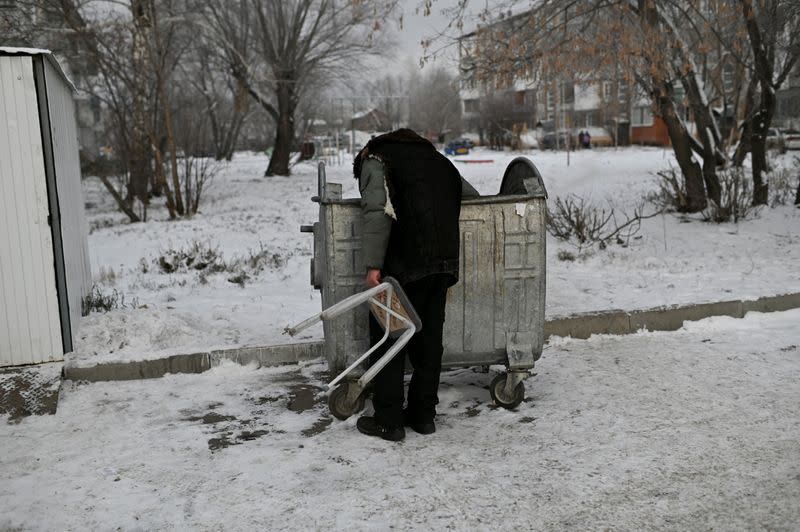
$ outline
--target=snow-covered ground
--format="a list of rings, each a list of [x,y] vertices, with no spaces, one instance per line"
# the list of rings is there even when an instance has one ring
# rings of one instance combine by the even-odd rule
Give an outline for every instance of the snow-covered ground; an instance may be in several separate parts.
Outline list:
[[[723,317],[688,323],[678,332],[594,337],[588,340],[553,339],[537,367],[538,376],[527,380],[527,399],[516,412],[492,408],[486,386],[492,376],[466,369],[444,372],[436,434],[426,437],[409,432],[404,443],[391,443],[357,434],[354,417],[344,422],[330,419],[323,401],[324,363],[261,369],[229,363],[201,375],[171,375],[162,379],[82,385],[66,382],[56,416],[29,417],[16,424],[0,423],[0,530],[406,530],[796,530],[800,519],[800,309],[774,314],[751,313],[741,320]]]
[[[94,178],[84,181],[91,232],[89,243],[94,275],[104,293],[115,291],[125,298],[125,308],[106,313],[94,313],[84,319],[73,360],[81,365],[110,360],[140,359],[226,347],[288,343],[282,328],[320,311],[320,295],[309,285],[310,235],[299,232],[299,226],[317,221],[317,205],[309,200],[316,192],[316,167],[308,162],[296,166],[291,177],[262,178],[267,159],[262,155],[238,154],[230,164],[224,165],[206,194],[199,214],[190,220],[164,221],[165,213],[154,209],[147,224],[119,224],[120,218],[103,187]],[[576,251],[574,247],[548,237],[547,317],[594,310],[648,308],[661,305],[757,297],[800,290],[800,210],[789,206],[763,210],[758,218],[737,224],[714,225],[666,214],[644,221],[639,237],[626,248],[615,245],[581,254],[575,262],[557,260],[559,251]],[[602,204],[611,199],[619,210],[628,211],[655,187],[655,172],[675,164],[670,151],[652,148],[580,151],[571,154],[568,167],[566,153],[532,151],[525,153],[539,166],[551,198],[575,193]],[[263,252],[263,272],[250,271],[244,288],[227,280],[234,274],[161,273],[155,262],[165,250],[189,247],[194,241],[219,250],[227,261]],[[499,191],[501,175],[509,161],[520,154],[479,150],[459,159],[491,159],[489,164],[456,163],[463,175],[485,195]],[[328,180],[344,184],[344,197],[358,197],[350,164],[328,167]],[[298,340],[322,338],[319,327]],[[776,163],[790,166],[789,155]]]

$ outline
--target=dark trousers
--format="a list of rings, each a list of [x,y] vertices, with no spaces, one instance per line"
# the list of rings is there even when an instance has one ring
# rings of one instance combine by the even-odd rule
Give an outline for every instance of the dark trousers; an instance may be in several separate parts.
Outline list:
[[[407,415],[417,422],[433,422],[437,400],[443,350],[442,339],[448,283],[451,278],[444,274],[435,274],[403,285],[403,289],[420,318],[423,329],[414,335],[406,346],[373,380],[373,402],[377,423],[386,427],[394,427],[403,425],[404,379],[406,354],[411,362],[413,369],[408,395]],[[370,313],[370,337],[373,345],[381,339],[385,332]],[[389,349],[394,340],[389,340],[369,358],[372,364]]]

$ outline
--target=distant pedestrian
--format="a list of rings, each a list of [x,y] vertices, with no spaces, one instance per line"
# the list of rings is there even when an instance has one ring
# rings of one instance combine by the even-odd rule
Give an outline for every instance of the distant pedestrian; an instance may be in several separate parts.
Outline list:
[[[581,130],[578,135],[579,147],[584,147],[585,135],[584,131],[582,130]]]
[[[588,130],[587,130],[584,135],[583,137],[582,146],[587,149],[591,149],[591,136]]]

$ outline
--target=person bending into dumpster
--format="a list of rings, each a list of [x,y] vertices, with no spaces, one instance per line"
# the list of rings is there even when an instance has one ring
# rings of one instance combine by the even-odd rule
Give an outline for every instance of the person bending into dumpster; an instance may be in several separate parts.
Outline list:
[[[400,129],[371,139],[354,160],[354,175],[359,181],[363,219],[362,248],[368,287],[377,286],[384,275],[392,276],[399,282],[420,318],[423,327],[412,338],[406,348],[378,373],[373,382],[374,417],[363,416],[356,421],[359,432],[392,441],[403,440],[406,425],[421,434],[433,434],[443,348],[442,338],[447,290],[458,281],[459,259],[459,216],[462,197],[478,197],[477,191],[466,182],[449,159],[437,151],[431,142],[408,129]],[[404,410],[404,388],[405,354],[409,356],[413,369],[409,388],[407,405]],[[369,322],[370,338],[373,345],[383,337],[383,330],[370,312]],[[374,364],[392,344],[388,341],[370,357]]]

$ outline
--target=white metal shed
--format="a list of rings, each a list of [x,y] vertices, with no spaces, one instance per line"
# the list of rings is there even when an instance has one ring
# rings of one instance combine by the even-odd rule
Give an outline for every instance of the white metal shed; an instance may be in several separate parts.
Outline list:
[[[81,313],[81,301],[91,288],[91,276],[88,249],[88,228],[85,217],[81,183],[77,130],[73,97],[75,89],[49,51],[30,49],[0,47],[0,367],[63,360],[65,353],[71,352]]]

